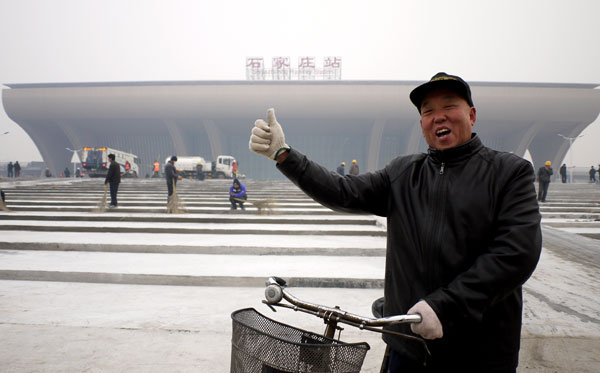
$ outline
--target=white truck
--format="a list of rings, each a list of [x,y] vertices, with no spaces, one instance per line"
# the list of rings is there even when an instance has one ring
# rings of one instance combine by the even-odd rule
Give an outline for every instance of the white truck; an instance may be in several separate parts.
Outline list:
[[[136,155],[104,146],[105,147],[83,147],[80,152],[79,156],[82,163],[82,167],[90,177],[105,177],[108,171],[109,164],[108,155],[111,154],[115,154],[115,160],[120,166],[122,177],[138,177],[139,173],[139,160]]]
[[[229,178],[234,178],[234,163],[237,164],[236,158],[226,155],[219,155],[216,160],[211,162],[206,160],[202,157],[196,156],[179,156],[175,166],[178,172],[182,177],[202,180],[208,178],[216,178],[220,179]],[[165,163],[169,161],[171,157],[167,157]]]

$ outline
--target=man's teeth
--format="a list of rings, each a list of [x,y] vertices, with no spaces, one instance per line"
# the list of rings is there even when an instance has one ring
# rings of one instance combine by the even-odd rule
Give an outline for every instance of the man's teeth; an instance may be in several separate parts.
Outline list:
[[[436,132],[436,136],[440,137],[450,133],[450,130],[448,129],[442,129]]]

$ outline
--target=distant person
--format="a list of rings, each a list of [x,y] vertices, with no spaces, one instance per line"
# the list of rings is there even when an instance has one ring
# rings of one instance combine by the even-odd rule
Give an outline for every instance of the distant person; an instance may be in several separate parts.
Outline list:
[[[5,203],[5,193],[0,188],[0,210],[3,211],[10,211],[7,207]]]
[[[81,169],[79,168],[77,168],[75,175],[78,178],[82,177],[81,173]]]
[[[166,181],[168,190],[168,200],[172,196],[174,188],[176,184],[178,179],[182,178],[179,176],[175,167],[175,163],[177,162],[177,156],[173,155],[167,163],[164,168],[165,176]]]
[[[566,183],[567,181],[567,168],[566,164],[562,163],[564,164],[561,166],[559,171],[560,173],[562,183]]]
[[[590,170],[589,171],[589,178],[591,183],[595,183],[597,182],[596,178],[596,174],[597,170],[595,169],[593,165],[592,165]]]
[[[238,164],[235,160],[232,164],[232,174],[234,178],[237,178],[238,174]]]
[[[337,167],[336,172],[339,174],[343,176],[345,175],[345,167],[346,163],[344,161]]]
[[[64,176],[65,178],[69,178],[70,176],[70,171],[68,167],[66,167],[64,171],[63,170]]]
[[[7,177],[13,177],[13,165],[12,161],[10,162],[9,163],[7,167]]]
[[[196,167],[197,176],[197,180],[202,181],[205,179],[205,175],[203,171],[203,167],[202,162],[197,162]],[[235,173],[234,176],[235,178]]]
[[[120,166],[115,160],[115,155],[111,153],[108,156],[110,163],[108,171],[106,177],[105,181],[105,185],[109,183],[110,191],[111,201],[108,208],[115,208],[118,206],[117,199],[117,195],[120,181],[121,177]]]
[[[353,160],[351,166],[350,165],[349,175],[355,175],[355,176],[359,175],[359,167],[356,160]]]
[[[126,161],[125,166],[125,173],[128,174],[130,173],[131,169],[131,165],[129,161]]]
[[[539,168],[537,177],[539,185],[538,192],[538,201],[542,202],[546,202],[546,198],[548,189],[551,179],[553,172],[550,161],[546,161],[544,167]]]
[[[160,165],[158,161],[156,160],[155,159],[153,166],[153,174],[152,178],[157,178],[161,176],[159,174],[160,170]]]
[[[51,171],[47,168],[46,167],[44,174],[46,175],[44,176],[48,178],[52,177],[52,175]]]
[[[229,189],[229,193],[230,197],[229,199],[231,204],[231,210],[237,210],[237,203],[243,211],[244,209],[245,211],[244,202],[240,200],[247,200],[246,188],[244,184],[240,183],[240,182],[236,177]]]
[[[20,177],[21,166],[20,165],[18,161],[15,161],[14,166],[14,177],[16,178]]]

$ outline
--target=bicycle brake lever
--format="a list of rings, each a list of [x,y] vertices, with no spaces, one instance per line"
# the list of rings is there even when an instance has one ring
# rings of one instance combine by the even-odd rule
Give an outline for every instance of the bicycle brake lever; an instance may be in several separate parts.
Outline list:
[[[267,302],[268,301],[263,300],[262,303],[267,305],[273,312],[277,312],[277,311],[272,305]]]

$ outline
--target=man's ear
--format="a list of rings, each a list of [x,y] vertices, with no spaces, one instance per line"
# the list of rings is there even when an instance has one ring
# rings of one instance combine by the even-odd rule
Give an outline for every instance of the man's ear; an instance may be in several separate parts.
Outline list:
[[[476,122],[476,108],[471,106],[469,115],[470,119],[471,125],[474,126]]]

